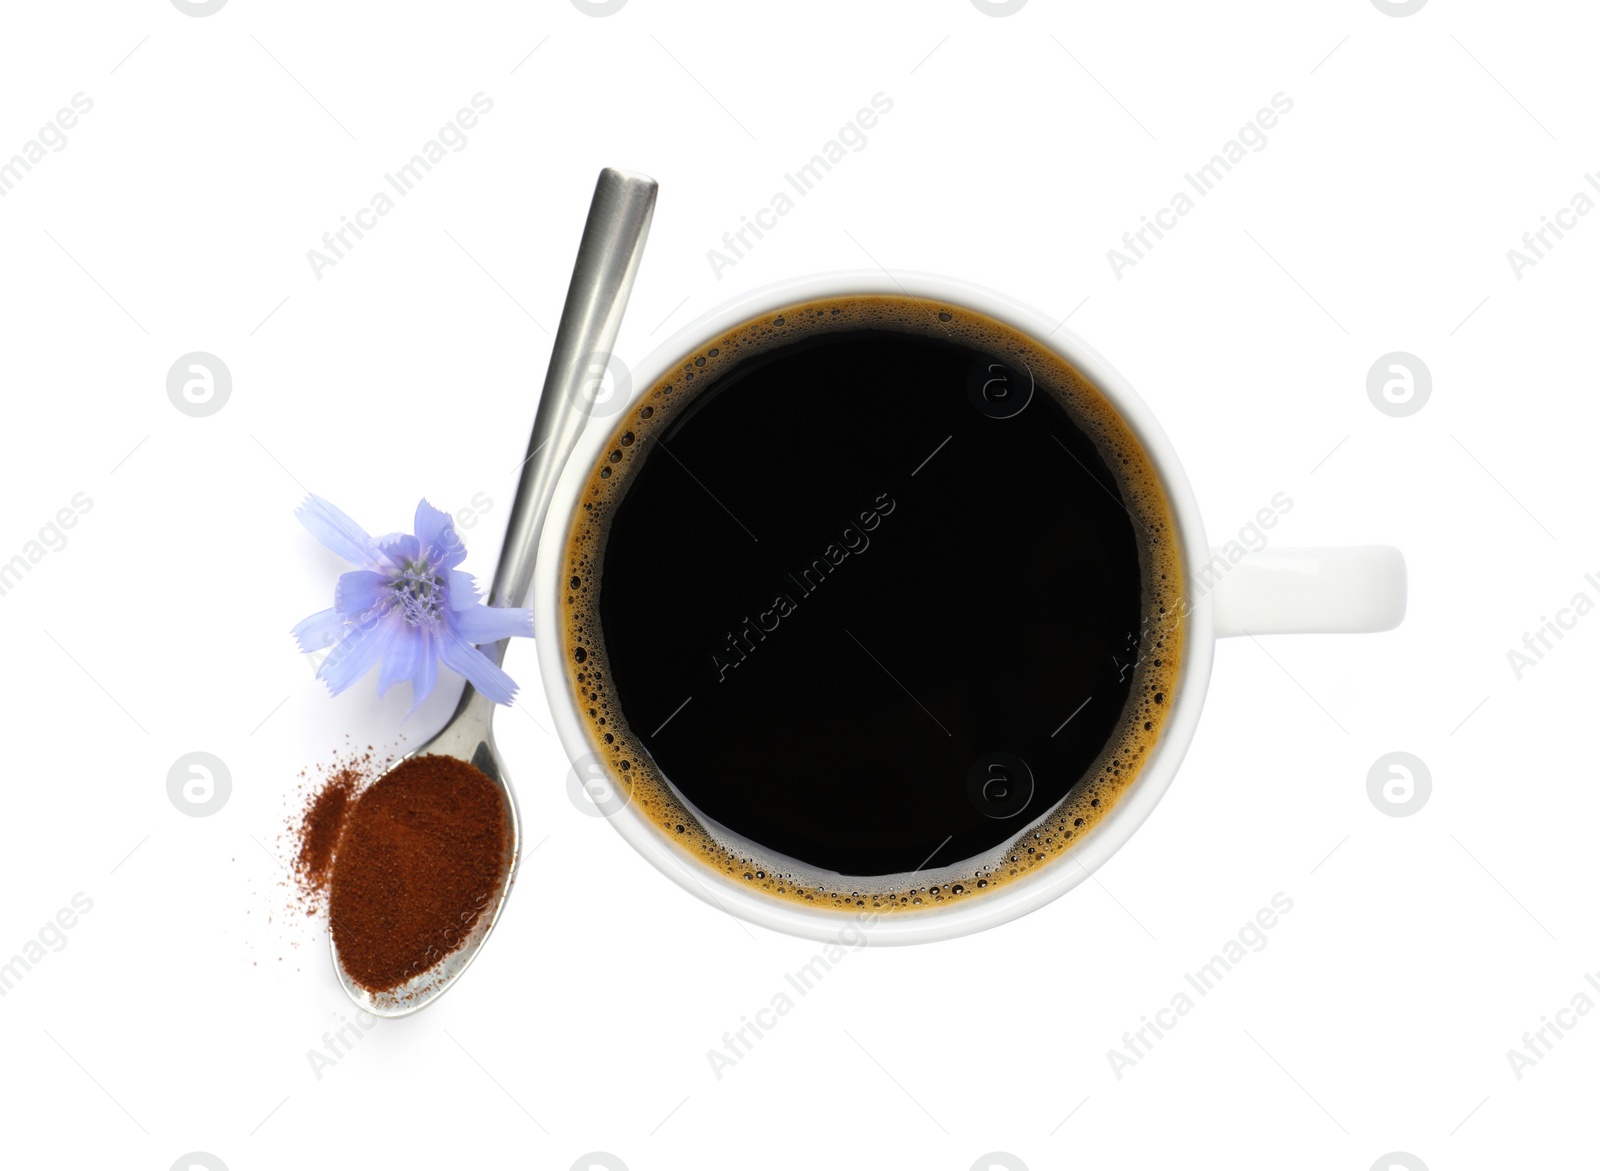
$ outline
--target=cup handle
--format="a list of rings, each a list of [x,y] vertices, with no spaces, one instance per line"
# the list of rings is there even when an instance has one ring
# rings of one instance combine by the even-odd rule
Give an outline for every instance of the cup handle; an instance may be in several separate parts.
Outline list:
[[[1213,582],[1215,633],[1218,637],[1286,633],[1361,633],[1391,630],[1401,623],[1406,609],[1407,577],[1403,554],[1393,546],[1365,546],[1264,549],[1230,567],[1221,550],[1191,579],[1201,588],[1209,574]]]

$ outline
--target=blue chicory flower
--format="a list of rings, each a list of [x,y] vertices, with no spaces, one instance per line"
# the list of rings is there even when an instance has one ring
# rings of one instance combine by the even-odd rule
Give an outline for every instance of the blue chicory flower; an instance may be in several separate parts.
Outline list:
[[[422,499],[415,510],[414,534],[395,533],[375,539],[341,511],[318,496],[309,496],[295,513],[302,524],[328,548],[361,568],[340,575],[332,608],[308,616],[292,630],[302,652],[333,648],[316,673],[336,696],[381,662],[378,683],[379,696],[400,680],[410,681],[413,712],[434,688],[439,662],[468,680],[479,691],[497,703],[510,704],[518,687],[507,674],[477,648],[509,637],[533,635],[531,610],[483,605],[472,575],[456,568],[467,555],[449,516]]]

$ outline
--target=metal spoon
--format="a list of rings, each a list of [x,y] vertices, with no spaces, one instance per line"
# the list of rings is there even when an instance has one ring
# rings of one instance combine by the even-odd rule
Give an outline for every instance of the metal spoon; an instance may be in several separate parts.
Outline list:
[[[647,177],[606,168],[600,174],[586,221],[512,509],[505,542],[487,602],[495,606],[522,606],[533,578],[538,538],[558,477],[593,407],[587,392],[608,361],[641,258],[655,202],[658,183]],[[509,830],[504,880],[494,907],[478,917],[464,943],[437,964],[396,988],[376,994],[358,985],[347,973],[330,932],[333,965],[341,986],[358,1006],[379,1017],[393,1018],[416,1012],[449,989],[476,957],[498,919],[513,884],[520,859],[520,826],[515,795],[492,736],[494,705],[468,683],[457,708],[442,730],[408,757],[428,754],[451,756],[471,764],[498,785],[505,803]],[[504,660],[505,641],[481,648],[497,665]]]

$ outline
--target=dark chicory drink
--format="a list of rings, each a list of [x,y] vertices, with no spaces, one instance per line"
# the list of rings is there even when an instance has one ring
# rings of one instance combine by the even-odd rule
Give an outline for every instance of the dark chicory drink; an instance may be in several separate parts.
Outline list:
[[[1182,566],[1167,495],[1135,436],[1098,390],[1062,358],[1007,326],[957,306],[898,296],[865,296],[805,303],[740,325],[691,354],[626,410],[590,475],[564,556],[564,643],[570,686],[598,759],[657,828],[700,863],[773,894],[818,905],[903,910],[979,896],[1062,854],[1117,802],[1159,737],[1183,651]]]

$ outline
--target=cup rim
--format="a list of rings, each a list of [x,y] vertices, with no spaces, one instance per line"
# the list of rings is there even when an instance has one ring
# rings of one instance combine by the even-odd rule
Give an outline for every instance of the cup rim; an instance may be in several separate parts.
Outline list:
[[[1213,604],[1207,592],[1192,599],[1182,665],[1165,728],[1138,777],[1094,829],[1057,858],[999,888],[956,903],[888,913],[806,906],[741,885],[688,856],[629,803],[605,815],[627,842],[677,885],[717,908],[752,923],[803,938],[832,943],[851,931],[871,945],[913,944],[958,937],[1010,921],[1066,894],[1106,862],[1149,816],[1170,785],[1193,737],[1209,681],[1214,649]],[[1187,574],[1211,556],[1197,504],[1177,455],[1149,408],[1120,374],[1084,340],[1018,300],[970,282],[928,273],[878,269],[830,272],[785,279],[739,293],[675,331],[632,369],[630,406],[687,354],[745,321],[807,301],[851,295],[906,295],[966,307],[1014,328],[1071,362],[1103,393],[1134,432],[1167,492]],[[561,473],[539,539],[544,550],[563,550],[589,470],[605,448],[617,415],[590,419]],[[536,638],[539,669],[557,734],[570,763],[595,752],[570,694],[558,636]],[[560,631],[560,556],[539,557],[531,595],[536,631]]]

